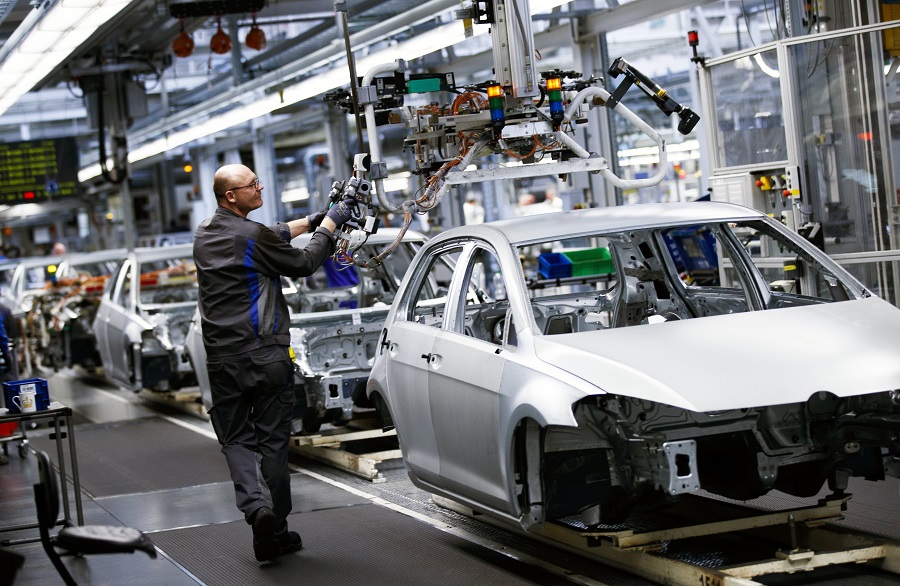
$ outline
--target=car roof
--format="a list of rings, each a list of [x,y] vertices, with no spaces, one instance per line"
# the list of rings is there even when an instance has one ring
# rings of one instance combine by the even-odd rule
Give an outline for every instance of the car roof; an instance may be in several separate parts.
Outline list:
[[[193,256],[193,243],[185,243],[170,246],[152,247],[138,247],[134,249],[132,253],[138,262],[149,262],[159,260],[189,256]]]
[[[459,236],[479,236],[490,239],[499,233],[514,246],[531,242],[557,240],[600,232],[612,232],[666,225],[676,225],[693,222],[730,221],[756,219],[765,216],[760,212],[743,206],[721,202],[687,202],[683,203],[651,203],[567,211],[521,217],[453,228],[444,232],[432,240],[436,242]]]
[[[66,264],[76,266],[97,262],[110,261],[119,261],[125,258],[129,252],[124,247],[115,249],[108,249],[92,252],[74,252],[63,255],[49,255],[25,257],[0,261],[0,270],[6,270],[20,265],[26,268],[31,268],[43,266]]]
[[[0,269],[7,270],[5,269],[14,268],[21,265],[26,268],[30,268],[49,265],[58,265],[66,259],[66,255],[52,255],[48,256],[42,256],[22,257],[8,260],[0,264]]]
[[[126,248],[117,248],[115,249],[109,249],[92,252],[79,252],[67,254],[65,258],[69,265],[77,266],[95,262],[112,261],[118,261],[123,259],[127,256],[128,252]]]

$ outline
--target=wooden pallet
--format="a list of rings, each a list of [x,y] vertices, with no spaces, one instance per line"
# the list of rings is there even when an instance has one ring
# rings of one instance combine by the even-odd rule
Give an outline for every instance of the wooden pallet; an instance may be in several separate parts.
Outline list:
[[[177,391],[169,391],[163,392],[144,389],[137,394],[141,398],[160,405],[165,405],[208,420],[209,417],[202,403],[200,391],[197,387],[190,387]]]
[[[349,425],[326,430],[312,435],[296,435],[291,437],[291,451],[332,466],[376,483],[385,482],[385,478],[378,469],[378,465],[387,460],[401,458],[402,454],[397,444],[395,431],[384,432],[379,428],[372,428],[365,419],[358,422],[353,420]],[[364,451],[366,444],[381,443],[396,447],[375,451]],[[377,442],[382,439],[388,439],[388,442]]]
[[[657,531],[637,532],[631,530],[600,532],[579,530],[558,522],[548,522],[532,528],[527,534],[543,541],[662,584],[677,586],[763,586],[753,577],[811,571],[819,568],[836,565],[868,564],[890,573],[900,574],[900,543],[830,525],[828,521],[840,519],[849,496],[824,499],[814,506],[772,512],[756,511],[699,497],[690,500],[697,517],[696,522]],[[659,554],[664,544],[675,540],[703,536],[725,535],[750,532],[755,538],[771,544],[770,556],[745,563],[716,567],[707,567]],[[433,501],[438,505],[492,524],[525,533],[521,527],[476,512],[465,506],[443,497],[433,496]],[[721,513],[734,514],[733,518],[721,518]]]

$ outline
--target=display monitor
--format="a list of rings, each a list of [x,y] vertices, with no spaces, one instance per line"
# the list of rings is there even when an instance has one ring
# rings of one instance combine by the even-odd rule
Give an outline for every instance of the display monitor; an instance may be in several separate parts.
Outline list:
[[[74,137],[0,143],[0,204],[12,205],[24,203],[40,203],[56,199],[77,196],[79,187],[77,174],[79,161],[77,143]]]

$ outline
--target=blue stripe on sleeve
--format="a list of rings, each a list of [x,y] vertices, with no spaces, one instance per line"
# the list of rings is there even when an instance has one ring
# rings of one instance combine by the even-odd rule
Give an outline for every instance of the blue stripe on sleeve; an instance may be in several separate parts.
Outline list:
[[[253,330],[255,336],[259,338],[259,325],[258,302],[260,296],[260,292],[258,280],[258,274],[255,268],[254,256],[256,243],[254,239],[249,239],[245,250],[244,261],[244,266],[247,271],[248,284],[250,296],[250,317]]]
[[[275,307],[275,317],[273,329],[273,333],[278,331],[280,320],[280,314],[278,305],[276,302]],[[277,291],[281,286],[280,278],[276,276],[272,280],[273,291]]]

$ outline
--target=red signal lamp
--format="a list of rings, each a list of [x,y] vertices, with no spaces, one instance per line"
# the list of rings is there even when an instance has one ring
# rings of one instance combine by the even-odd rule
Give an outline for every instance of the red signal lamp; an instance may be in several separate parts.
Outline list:
[[[699,55],[697,48],[699,44],[699,33],[695,30],[687,32],[688,43],[692,50],[693,55],[690,60],[701,67],[705,66],[705,57]]]
[[[698,46],[699,42],[699,35],[697,30],[693,30],[687,32],[689,46],[694,47]]]
[[[210,47],[211,51],[217,54],[224,54],[229,52],[233,46],[230,37],[223,30],[221,26],[221,19],[218,19],[218,31],[212,36]]]
[[[193,52],[195,44],[191,36],[184,30],[184,26],[182,21],[181,31],[172,44],[173,53],[177,56],[183,58],[189,57]]]
[[[253,17],[253,24],[250,31],[248,33],[245,40],[247,47],[261,52],[266,46],[267,40],[264,31],[257,26],[255,14]]]

